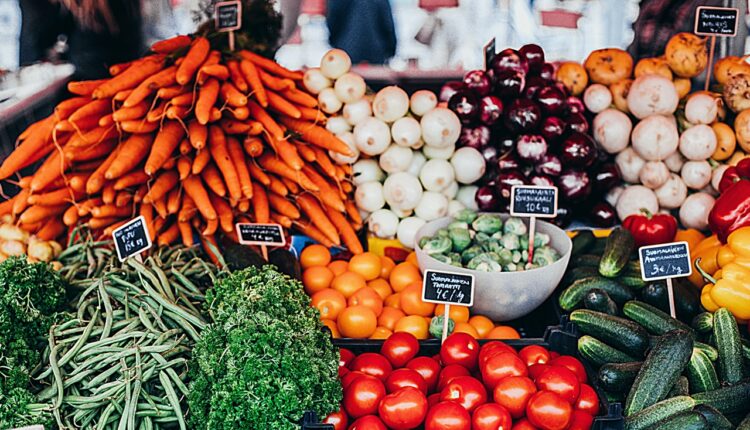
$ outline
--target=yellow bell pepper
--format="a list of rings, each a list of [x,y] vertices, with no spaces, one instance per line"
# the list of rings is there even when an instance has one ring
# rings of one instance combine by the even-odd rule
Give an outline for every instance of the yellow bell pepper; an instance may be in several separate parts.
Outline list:
[[[714,263],[721,268],[712,275],[707,272],[706,267],[713,267],[710,258],[704,268],[703,260],[696,262],[697,273],[710,282],[702,289],[701,301],[706,310],[713,311],[719,307],[726,307],[739,319],[750,319],[750,227],[744,227],[733,232],[729,237],[726,245],[717,250]]]
[[[719,266],[717,260],[717,255],[722,246],[722,245],[716,235],[713,235],[700,242],[695,248],[691,248],[691,260],[695,262],[696,258],[701,260],[702,269],[709,274],[712,274],[718,270]],[[697,287],[702,287],[705,283],[703,276],[698,271],[694,271],[688,278],[691,283]]]

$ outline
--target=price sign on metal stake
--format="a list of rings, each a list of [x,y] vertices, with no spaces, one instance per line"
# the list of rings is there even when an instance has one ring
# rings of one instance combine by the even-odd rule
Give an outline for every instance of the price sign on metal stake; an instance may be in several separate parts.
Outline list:
[[[706,68],[705,90],[709,89],[711,78],[713,59],[715,51],[716,37],[733,37],[737,35],[739,19],[739,9],[735,8],[716,7],[708,6],[699,6],[696,10],[694,29],[694,33],[697,35],[710,37],[709,61]]]
[[[692,275],[692,267],[688,242],[675,242],[673,243],[661,244],[643,247],[639,248],[639,255],[642,279],[645,281],[652,281],[666,279],[667,285],[671,316],[676,317],[672,279],[678,277],[686,277]]]
[[[444,304],[445,308],[443,324],[443,330],[442,341],[447,337],[450,305],[473,306],[475,282],[474,275],[461,273],[426,270],[423,277],[422,300],[431,303]]]
[[[148,250],[152,245],[147,225],[144,217],[140,216],[132,220],[113,231],[113,237],[117,254],[120,261],[123,261],[129,257],[134,255],[138,255],[142,252]]]
[[[536,227],[536,218],[552,218],[556,217],[558,206],[558,187],[516,185],[511,188],[511,195],[510,212],[512,216],[530,217],[529,226],[529,232],[528,263],[532,263],[533,259],[534,245],[534,239]]]
[[[234,36],[234,32],[242,27],[242,5],[240,0],[231,0],[229,1],[223,1],[216,3],[214,7],[215,25],[218,32],[229,32],[229,46],[230,50],[234,51],[234,44],[235,40]]]

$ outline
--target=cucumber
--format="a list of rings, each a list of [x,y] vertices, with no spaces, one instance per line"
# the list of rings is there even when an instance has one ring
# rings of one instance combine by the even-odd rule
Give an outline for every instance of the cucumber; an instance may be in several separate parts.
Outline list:
[[[563,285],[568,285],[579,279],[594,276],[598,276],[598,270],[596,267],[582,266],[580,267],[576,267],[570,268],[566,272],[564,276],[562,281]]]
[[[700,304],[700,299],[696,292],[692,291],[682,284],[677,282],[673,282],[673,287],[675,302],[676,313],[679,319],[689,320],[701,311]],[[667,313],[670,311],[666,283],[662,281],[647,284],[647,285],[639,291],[641,300]],[[695,290],[694,286],[689,288]]]
[[[710,361],[714,362],[718,360],[718,351],[712,346],[708,344],[696,341],[694,344],[694,348],[696,348],[702,351]]]
[[[702,350],[694,347],[691,356],[687,369],[687,376],[689,381],[689,385],[693,393],[703,392],[718,389],[720,385],[716,371],[712,363]]]
[[[713,330],[713,314],[709,312],[702,312],[693,318],[691,326],[699,333],[704,334],[711,333]]]
[[[583,254],[572,258],[571,263],[570,263],[572,267],[593,267],[598,269],[601,259],[600,255],[587,254]]]
[[[735,385],[723,387],[715,390],[698,393],[691,395],[697,404],[705,404],[714,407],[726,416],[736,413],[747,413],[750,409],[750,403],[748,400],[750,397],[750,381],[745,381]]]
[[[572,240],[572,248],[571,255],[576,256],[581,254],[585,254],[591,248],[592,248],[596,241],[596,238],[591,230],[579,230]]]
[[[636,260],[632,260],[628,262],[626,266],[625,271],[622,275],[637,276],[641,277],[641,267],[640,262],[637,258]]]
[[[737,430],[750,430],[750,414],[748,414],[739,424],[737,428]]]
[[[616,348],[641,358],[648,347],[649,343],[648,334],[645,329],[638,324],[624,318],[619,317],[589,310],[575,310],[569,315],[569,320],[577,325],[581,332],[592,336]]]
[[[742,349],[738,326],[734,316],[725,308],[720,308],[714,314],[714,323],[713,332],[716,340],[716,344],[719,355],[719,374],[722,381],[732,384],[740,381],[743,377],[743,368]]]
[[[598,288],[595,288],[588,291],[584,297],[584,307],[587,309],[604,313],[611,315],[617,315],[618,311],[617,305],[609,296],[605,291]]]
[[[625,392],[629,390],[643,362],[627,362],[625,363],[609,363],[602,365],[597,374],[597,379],[600,385],[605,391],[616,392]]]
[[[566,311],[571,311],[582,304],[585,294],[590,290],[594,288],[598,288],[605,291],[611,299],[620,304],[633,299],[633,294],[630,289],[620,284],[616,280],[608,279],[597,275],[576,280],[565,289],[560,295],[558,301],[562,309]]]
[[[623,314],[634,321],[638,323],[642,326],[649,332],[656,335],[661,335],[673,330],[684,330],[690,332],[694,331],[688,326],[680,321],[673,318],[668,314],[655,307],[643,302],[635,301],[629,301],[623,307]]]
[[[669,398],[679,396],[688,396],[690,393],[689,388],[689,384],[688,379],[684,376],[680,376],[676,382],[670,390],[666,398]]]
[[[693,337],[688,331],[676,330],[662,336],[648,354],[641,368],[627,397],[624,410],[625,416],[629,416],[664,399],[687,365],[691,356],[693,347]]]
[[[635,245],[633,236],[628,230],[621,228],[614,228],[607,239],[606,245],[599,264],[599,273],[603,276],[610,278],[617,277],[625,268],[630,258],[630,255]]]
[[[591,336],[585,335],[578,339],[577,345],[580,355],[594,365],[599,366],[609,363],[622,363],[638,361],[629,355],[610,346]]]
[[[635,275],[635,274],[626,273],[616,278],[618,282],[626,286],[634,289],[639,290],[647,285],[645,281],[642,278],[640,274]]]
[[[712,430],[734,430],[735,426],[719,411],[712,407],[707,405],[697,405],[694,410],[702,414],[708,423]]]
[[[746,360],[750,361],[750,343],[743,339],[741,340],[742,346],[742,354],[745,360]]]
[[[656,424],[675,415],[683,412],[692,410],[696,403],[690,396],[678,396],[664,400],[644,409],[637,413],[630,416],[625,419],[625,430],[644,430],[651,429]]]
[[[658,422],[654,428],[661,430],[707,430],[711,428],[703,415],[699,412],[691,411],[687,411],[673,416],[665,420]]]
[[[607,237],[597,237],[595,242],[589,252],[591,254],[597,255],[601,255],[603,252],[606,246],[607,241]]]

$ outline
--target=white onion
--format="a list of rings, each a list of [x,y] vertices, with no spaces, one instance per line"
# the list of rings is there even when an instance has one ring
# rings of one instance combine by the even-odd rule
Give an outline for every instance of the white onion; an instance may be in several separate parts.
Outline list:
[[[659,188],[655,191],[660,207],[668,209],[675,209],[681,206],[687,196],[688,191],[687,187],[682,179],[679,175],[672,173],[667,181]]]
[[[656,189],[662,186],[670,177],[670,172],[665,163],[658,161],[649,161],[643,166],[639,173],[639,181],[645,186],[651,189]]]
[[[645,160],[642,159],[632,147],[627,147],[616,155],[615,162],[623,180],[630,183],[638,183],[640,172],[645,164]]]
[[[354,126],[372,116],[371,103],[365,99],[360,99],[360,100],[350,103],[345,104],[343,108],[343,116],[347,121],[350,124]]]
[[[378,155],[384,152],[388,147],[391,141],[390,130],[387,124],[376,118],[370,117],[356,125],[354,129],[354,138],[357,148],[364,154],[372,156]]]
[[[370,214],[368,221],[368,230],[378,237],[387,239],[392,238],[396,235],[399,223],[399,218],[391,211],[387,209],[380,209]]]
[[[679,144],[680,152],[689,160],[705,160],[711,157],[716,149],[717,143],[716,135],[710,125],[700,124],[691,127],[684,131],[680,137]]]
[[[685,159],[679,151],[675,151],[675,152],[664,160],[665,163],[671,172],[678,173],[680,172],[685,161]]]
[[[685,116],[688,121],[693,124],[710,124],[714,122],[719,112],[719,104],[721,99],[716,98],[705,92],[700,92],[691,95],[686,102],[684,110]]]
[[[419,122],[412,117],[404,117],[395,121],[391,127],[392,140],[398,145],[407,147],[411,147],[419,142],[421,138],[421,128]]]
[[[333,114],[337,112],[342,108],[343,104],[336,95],[334,89],[330,88],[324,88],[318,95],[318,102],[320,109],[324,112],[329,114]]]
[[[414,115],[422,116],[437,106],[438,102],[437,96],[432,92],[428,90],[419,90],[412,94],[410,101],[410,108]]]
[[[455,151],[455,143],[445,147],[423,146],[422,151],[428,159],[444,159],[446,160],[451,158]]]
[[[307,70],[304,74],[303,79],[303,83],[306,89],[313,94],[319,94],[322,90],[326,88],[330,88],[332,84],[331,80],[324,76],[320,69],[316,68],[312,68]]]
[[[358,186],[355,192],[355,200],[357,207],[368,212],[373,212],[385,206],[384,192],[383,185],[377,181],[371,181]]]
[[[418,176],[423,166],[427,161],[425,157],[422,152],[417,151],[413,153],[413,157],[407,172],[415,176]]]
[[[404,90],[396,86],[389,86],[382,89],[376,94],[372,104],[373,106],[373,114],[378,118],[386,122],[392,122],[406,115],[409,109],[409,98]]]
[[[617,154],[626,148],[630,141],[630,134],[632,130],[632,124],[630,118],[624,113],[616,109],[609,108],[602,111],[595,116],[592,126],[593,135],[596,141],[602,149],[611,154]]]
[[[658,200],[654,192],[650,189],[640,185],[633,185],[625,188],[619,197],[616,205],[616,209],[619,219],[624,220],[627,216],[640,213],[641,209],[645,209],[652,213],[656,213],[659,209]]]
[[[459,187],[459,190],[456,199],[460,202],[467,208],[473,210],[478,210],[478,207],[475,198],[478,187],[474,185],[465,185]]]
[[[649,74],[641,76],[635,79],[628,92],[627,101],[629,111],[637,118],[642,119],[652,115],[665,115],[672,114],[677,108],[679,101],[679,96],[675,87],[672,81],[660,75]]]
[[[410,146],[413,150],[417,150],[421,149],[424,145],[424,141],[420,138],[419,140],[412,145]]]
[[[453,181],[444,188],[441,192],[444,195],[449,199],[455,199],[457,195],[459,188],[459,184],[455,181]]]
[[[708,215],[715,203],[715,199],[709,194],[702,192],[698,192],[687,197],[681,206],[679,212],[679,217],[682,224],[686,228],[693,228],[699,230],[706,230],[708,226]]]
[[[400,219],[404,218],[409,217],[413,214],[413,209],[404,210],[397,208],[390,208],[391,211]]]
[[[352,155],[348,156],[329,150],[329,155],[336,163],[341,164],[350,164],[356,162],[360,156],[360,152],[355,143],[354,136],[351,132],[347,132],[336,135],[339,139],[345,143],[352,153]]]
[[[712,171],[711,166],[705,159],[700,161],[687,161],[683,166],[681,173],[682,178],[689,189],[700,190],[710,184],[712,176]]]
[[[664,160],[677,150],[679,143],[679,134],[675,123],[667,117],[660,115],[653,115],[644,119],[637,124],[633,130],[631,138],[633,149],[644,159],[648,161],[657,161]]]
[[[466,209],[466,206],[461,202],[457,200],[452,200],[449,202],[448,211],[448,215],[450,216],[454,216],[459,212],[464,209]]]
[[[454,169],[448,161],[441,159],[431,159],[425,163],[420,172],[419,178],[425,190],[439,192],[445,189],[450,183],[454,182]]]
[[[335,116],[327,119],[326,125],[326,129],[334,134],[341,134],[346,132],[351,131],[351,126],[343,117]]]
[[[410,148],[391,144],[388,148],[379,158],[379,164],[382,169],[389,174],[406,171],[410,166],[413,156],[413,152]]]
[[[331,49],[321,58],[320,69],[324,76],[330,79],[336,79],[348,72],[350,69],[352,64],[350,58],[346,52],[340,49]]]
[[[419,179],[415,176],[405,172],[399,172],[387,177],[383,186],[383,194],[386,201],[391,208],[397,208],[403,210],[415,209],[423,194],[423,190]]]
[[[422,196],[418,204],[414,209],[415,215],[427,221],[431,221],[443,217],[447,216],[448,208],[448,199],[443,195],[437,192],[429,191],[425,191]]]
[[[401,220],[398,226],[397,233],[397,237],[401,244],[408,248],[416,248],[415,240],[416,234],[421,227],[427,222],[419,217],[409,217]]]
[[[608,191],[604,196],[604,200],[612,206],[616,206],[620,195],[621,195],[625,188],[624,186],[616,186]]]
[[[365,95],[366,89],[366,83],[362,77],[354,73],[349,72],[339,77],[334,84],[334,89],[337,96],[342,103],[351,103],[361,99]]]
[[[598,113],[608,108],[612,103],[612,95],[609,89],[605,86],[601,84],[593,84],[586,89],[583,95],[583,100],[584,104],[588,110],[594,113]]]
[[[377,161],[374,159],[361,159],[352,165],[352,180],[355,185],[358,186],[364,183],[374,181],[380,182],[385,179],[385,175],[379,166]]]
[[[451,164],[453,168],[457,182],[464,184],[470,184],[475,182],[481,178],[484,174],[486,169],[485,160],[481,153],[475,149],[470,147],[464,147],[457,150],[451,159]]]
[[[420,123],[422,131],[422,138],[427,146],[439,148],[444,148],[456,143],[459,137],[461,129],[461,124],[459,118],[449,109],[445,107],[438,107],[426,113],[421,119]]]

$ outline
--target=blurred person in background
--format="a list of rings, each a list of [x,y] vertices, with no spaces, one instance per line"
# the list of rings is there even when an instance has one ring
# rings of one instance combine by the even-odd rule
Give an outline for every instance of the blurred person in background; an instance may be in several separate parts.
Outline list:
[[[331,46],[346,51],[354,64],[361,63],[382,64],[395,55],[397,42],[394,22],[391,7],[388,0],[328,0],[327,13],[327,23],[330,35],[329,39]]]
[[[64,57],[76,67],[76,78],[81,79],[96,79],[108,76],[108,66],[137,58],[146,50],[143,41],[141,6],[140,0],[19,0],[22,16],[22,22],[20,40],[20,64],[23,66],[50,58],[52,51],[59,50],[62,40],[68,47]]]

